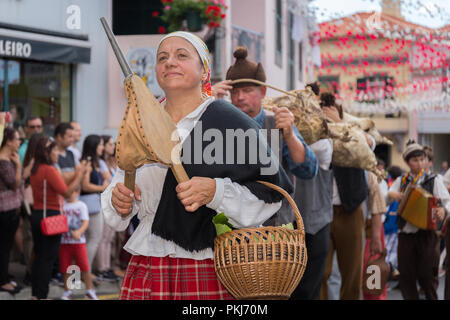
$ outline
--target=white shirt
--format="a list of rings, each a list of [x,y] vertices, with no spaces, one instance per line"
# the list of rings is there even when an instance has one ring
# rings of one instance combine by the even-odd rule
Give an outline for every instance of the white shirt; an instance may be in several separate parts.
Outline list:
[[[310,147],[313,151],[318,159],[319,165],[322,169],[326,170],[330,170],[330,165],[332,161],[333,147],[333,143],[332,139],[328,138],[329,139],[321,139],[310,145]]]
[[[443,181],[446,187],[449,187],[450,185],[450,169],[448,169],[445,174],[443,178]]]
[[[68,232],[62,235],[61,240],[61,244],[81,244],[86,243],[85,233],[82,234],[79,241],[72,237],[71,232],[80,228],[83,220],[89,220],[89,216],[88,209],[87,205],[82,201],[70,202],[64,202],[63,210],[64,214],[67,218],[69,228]]]
[[[383,195],[383,197],[386,203],[388,202],[388,194],[389,188],[387,183],[383,178],[379,184],[380,188],[380,189]]]
[[[160,200],[167,169],[166,165],[156,164],[146,164],[136,171],[136,184],[140,188],[142,196],[141,201],[134,201],[132,213],[124,219],[114,208],[111,203],[111,193],[116,184],[124,181],[124,171],[119,169],[113,178],[112,182],[101,195],[102,209],[106,223],[116,230],[121,231],[125,230],[129,224],[132,217],[137,214],[140,222],[125,246],[125,250],[134,255],[153,256],[162,257],[166,256],[182,258],[189,258],[198,260],[213,259],[213,250],[209,248],[199,251],[189,252],[172,242],[157,236],[151,232],[152,225]],[[216,184],[216,190],[213,200],[205,206],[219,213],[224,212],[233,226],[237,228],[243,228],[259,226],[281,208],[281,201],[276,203],[268,204],[254,196],[247,187],[232,182],[229,178],[215,178]],[[176,126],[182,144],[214,98],[209,98],[196,109],[178,122]]]
[[[71,151],[73,154],[75,158],[76,163],[79,163],[81,160],[81,155],[82,157],[80,150],[79,150],[75,147],[71,146],[70,145],[67,149]]]
[[[445,186],[441,175],[437,175],[434,180],[433,193],[434,196],[441,200],[442,204],[446,211],[450,213],[450,196],[448,191]],[[401,182],[402,178],[401,176],[397,178],[389,189],[389,191],[401,192]],[[416,227],[408,222],[407,222],[401,231],[405,233],[414,233],[420,230]],[[422,176],[417,182],[418,186],[423,180]]]

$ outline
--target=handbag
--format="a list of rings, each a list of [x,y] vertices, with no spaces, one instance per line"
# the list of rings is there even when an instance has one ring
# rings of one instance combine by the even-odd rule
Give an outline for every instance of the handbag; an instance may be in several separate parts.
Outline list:
[[[382,253],[378,256],[380,257],[368,261],[364,271],[363,278],[363,292],[367,294],[376,295],[381,295],[386,287],[390,272],[390,266],[386,263],[385,259],[386,259],[387,250],[385,248]]]
[[[65,233],[69,231],[67,218],[62,212],[61,205],[59,201],[60,209],[60,213],[61,214],[49,217],[46,217],[46,194],[47,188],[46,181],[44,178],[44,196],[43,201],[44,205],[43,214],[43,218],[40,225],[42,233],[47,236],[51,236]]]

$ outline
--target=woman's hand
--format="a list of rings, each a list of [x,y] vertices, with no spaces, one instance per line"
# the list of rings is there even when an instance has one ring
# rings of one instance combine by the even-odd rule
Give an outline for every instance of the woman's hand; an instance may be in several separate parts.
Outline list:
[[[126,216],[131,213],[131,211],[133,204],[133,200],[141,201],[141,192],[139,187],[135,184],[135,190],[134,194],[122,183],[117,183],[112,191],[111,202],[116,211],[121,215]]]
[[[193,177],[188,181],[180,183],[176,188],[177,196],[181,202],[184,206],[186,211],[191,212],[195,212],[198,208],[211,202],[214,197],[216,190],[216,183],[214,179],[202,177]]]
[[[20,158],[17,152],[13,152],[10,156],[10,160],[15,164],[16,168],[19,168],[21,166],[20,159]]]
[[[24,168],[23,177],[23,179],[28,179],[26,178],[30,177],[32,168],[33,168],[34,162],[34,158],[32,158],[28,165]]]
[[[88,170],[88,164],[86,160],[82,160],[79,165],[78,164],[75,168],[75,174],[81,176],[81,177],[85,175]]]

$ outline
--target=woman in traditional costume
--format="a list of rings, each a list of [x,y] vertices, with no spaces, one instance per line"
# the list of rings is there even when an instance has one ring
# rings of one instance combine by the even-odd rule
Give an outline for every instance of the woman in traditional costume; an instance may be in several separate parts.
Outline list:
[[[256,182],[262,180],[270,182],[292,193],[292,185],[281,167],[271,168],[279,161],[272,157],[269,163],[261,158],[272,155],[265,138],[257,134],[259,127],[254,121],[230,103],[211,97],[210,74],[210,63],[208,49],[202,40],[193,34],[178,31],[167,35],[158,44],[156,68],[157,80],[165,95],[163,106],[174,122],[182,144],[182,163],[190,180],[178,184],[171,170],[161,164],[146,164],[136,171],[136,187],[133,192],[124,186],[124,172],[120,169],[102,195],[102,209],[107,223],[118,231],[125,230],[133,216],[137,215],[140,223],[124,248],[132,254],[122,285],[120,299],[229,299],[233,298],[220,282],[215,273],[213,257],[214,240],[216,233],[212,218],[218,213],[224,212],[233,226],[237,228],[253,227],[260,225],[280,209],[282,197],[279,193]],[[239,133],[248,133],[246,138],[238,139]],[[258,155],[252,153],[257,145]]]

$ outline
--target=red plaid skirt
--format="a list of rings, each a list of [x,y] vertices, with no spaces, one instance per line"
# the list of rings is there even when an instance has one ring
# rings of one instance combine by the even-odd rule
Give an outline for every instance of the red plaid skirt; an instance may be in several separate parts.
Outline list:
[[[232,296],[220,282],[215,273],[214,263],[213,259],[199,260],[181,258],[137,256],[133,255],[129,263],[123,280],[119,299],[124,300],[228,300],[234,299]]]

